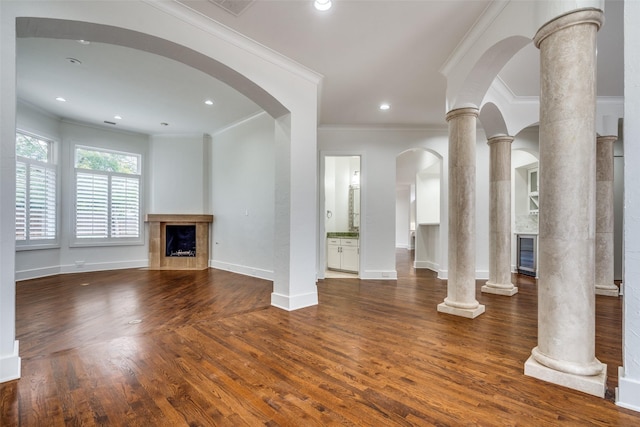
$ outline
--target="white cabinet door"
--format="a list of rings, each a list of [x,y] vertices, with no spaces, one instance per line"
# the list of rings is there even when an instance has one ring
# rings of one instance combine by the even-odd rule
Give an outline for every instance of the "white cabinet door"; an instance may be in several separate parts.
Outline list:
[[[327,267],[331,269],[341,269],[341,260],[340,245],[331,244],[330,241],[327,247]]]
[[[359,261],[358,246],[342,246],[342,263],[341,268],[342,270],[358,272],[359,270]]]

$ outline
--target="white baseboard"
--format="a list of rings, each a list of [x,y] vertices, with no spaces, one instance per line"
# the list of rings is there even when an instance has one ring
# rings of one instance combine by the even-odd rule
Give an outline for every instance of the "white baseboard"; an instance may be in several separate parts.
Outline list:
[[[487,270],[476,270],[475,276],[477,280],[488,280],[489,278],[489,271]]]
[[[125,269],[134,268],[144,268],[148,267],[148,259],[143,260],[121,261],[98,263],[87,263],[80,265],[70,264],[72,265],[64,265],[44,267],[40,268],[16,271],[14,280],[19,281],[32,279],[50,276],[58,274],[70,274],[75,273]]]
[[[311,306],[318,305],[318,296],[317,291],[312,293],[290,296],[273,292],[271,295],[271,305],[275,307],[280,308],[287,311],[291,311]]]
[[[363,270],[360,274],[360,279],[365,280],[397,280],[397,270]]]
[[[148,258],[143,260],[119,261],[96,263],[86,263],[79,266],[74,264],[72,265],[60,265],[60,273],[67,274],[85,272],[103,271],[136,268],[145,268],[149,266]]]
[[[213,260],[209,260],[209,267],[236,273],[244,275],[258,278],[273,281],[274,279],[274,272],[269,270],[262,269],[253,267],[235,264],[219,261]]]
[[[45,267],[33,269],[17,271],[15,273],[15,280],[19,281],[32,279],[60,274],[60,266],[53,266],[49,267]]]
[[[632,410],[640,412],[640,380],[624,377],[624,367],[619,367],[618,371],[619,375],[618,382],[620,383],[616,389],[615,401],[616,399],[616,405]]]
[[[19,356],[19,341],[15,339],[14,344],[13,352],[11,354],[0,357],[0,383],[11,381],[20,378],[21,374],[21,359]]]
[[[436,263],[431,261],[414,261],[414,268],[419,269],[428,269],[436,272],[439,271],[439,264]]]

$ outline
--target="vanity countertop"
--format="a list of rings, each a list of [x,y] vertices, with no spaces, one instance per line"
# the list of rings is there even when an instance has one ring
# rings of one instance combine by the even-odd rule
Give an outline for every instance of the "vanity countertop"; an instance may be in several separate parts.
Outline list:
[[[359,238],[359,232],[327,232],[327,238]]]

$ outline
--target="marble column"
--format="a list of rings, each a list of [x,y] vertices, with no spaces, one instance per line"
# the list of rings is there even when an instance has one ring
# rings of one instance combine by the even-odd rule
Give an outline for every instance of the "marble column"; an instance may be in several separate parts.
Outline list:
[[[613,187],[614,171],[614,164],[613,145],[618,136],[597,136],[596,171],[596,237],[595,291],[596,295],[600,295],[618,297],[619,289],[614,282],[614,191]]]
[[[449,179],[448,249],[448,275],[447,296],[442,304],[438,304],[437,311],[473,319],[485,311],[484,305],[480,305],[475,297],[476,290],[475,279],[475,215],[476,143],[476,124],[479,111],[475,108],[461,108],[450,111],[445,118],[449,124]]]
[[[596,36],[603,19],[603,13],[596,9],[582,9],[561,16],[544,25],[535,36],[534,41],[540,51],[541,77],[540,112],[540,167],[538,289],[538,344],[525,364],[525,375],[602,397],[606,390],[606,366],[595,358],[595,175],[596,139],[595,124],[596,102]]]
[[[510,296],[516,294],[519,290],[511,283],[511,228],[511,144],[514,138],[510,136],[502,135],[489,138],[487,143],[490,147],[490,207],[489,230],[489,279],[481,289],[482,293],[487,293]]]

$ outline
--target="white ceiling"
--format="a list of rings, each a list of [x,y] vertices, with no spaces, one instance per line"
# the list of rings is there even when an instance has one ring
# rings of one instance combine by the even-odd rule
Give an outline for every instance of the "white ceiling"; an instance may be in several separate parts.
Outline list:
[[[311,0],[254,1],[238,17],[205,0],[182,0],[183,4],[211,18],[323,75],[320,111],[320,125],[395,126],[419,127],[444,125],[446,80],[438,71],[490,2],[479,0],[432,1],[428,0],[388,0],[370,1],[334,0],[334,6],[328,13],[314,10]],[[126,48],[98,43],[83,45],[75,41],[26,38],[17,40],[18,98],[62,118],[107,126],[103,121],[114,121],[116,128],[150,134],[183,133],[210,133],[262,111],[257,105],[226,85],[199,71],[163,57]],[[622,0],[611,0],[606,3],[606,22],[598,37],[599,80],[597,93],[601,96],[622,96]],[[530,46],[521,51],[501,72],[500,77],[516,96],[536,96],[538,92],[537,50]],[[391,103],[391,110],[381,112],[377,106],[382,102]],[[216,101],[215,106],[207,107],[202,103],[207,97]],[[63,95],[68,101],[62,104],[53,99]],[[76,58],[82,64],[75,64],[66,58]],[[117,121],[112,118],[117,114],[124,118]]]

